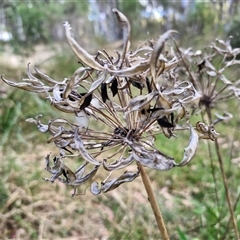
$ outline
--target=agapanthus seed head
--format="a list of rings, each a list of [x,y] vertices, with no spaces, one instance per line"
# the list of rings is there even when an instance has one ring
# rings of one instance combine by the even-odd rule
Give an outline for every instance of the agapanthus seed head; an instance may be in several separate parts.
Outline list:
[[[78,68],[73,74],[71,78],[67,78],[60,82],[53,79],[35,68],[38,78],[33,75],[28,64],[27,72],[28,78],[18,83],[7,80],[2,76],[2,80],[9,85],[28,91],[40,93],[45,93],[52,106],[65,113],[75,115],[76,119],[75,124],[63,118],[52,119],[45,125],[40,120],[40,115],[35,118],[26,119],[28,122],[36,124],[40,132],[51,134],[48,143],[53,142],[59,150],[59,155],[54,157],[52,167],[49,153],[46,157],[46,170],[52,174],[51,178],[43,178],[45,180],[53,182],[57,179],[63,183],[73,187],[75,196],[77,186],[91,180],[101,168],[107,171],[107,178],[100,183],[92,182],[91,189],[92,194],[98,194],[112,190],[124,183],[133,181],[139,174],[137,167],[136,172],[125,171],[117,178],[108,181],[112,171],[125,169],[129,165],[136,161],[146,167],[158,170],[169,170],[175,167],[183,167],[193,159],[200,139],[209,139],[214,141],[218,135],[214,128],[214,123],[207,124],[199,121],[195,124],[190,122],[191,114],[203,105],[207,108],[213,105],[216,100],[229,96],[229,92],[234,92],[236,96],[240,96],[238,85],[225,78],[224,71],[230,64],[228,59],[223,68],[217,70],[210,61],[218,53],[224,56],[232,56],[232,62],[236,64],[235,56],[239,53],[230,47],[229,43],[218,41],[221,46],[212,45],[213,53],[205,56],[201,51],[194,53],[190,50],[179,49],[173,39],[173,35],[178,33],[174,30],[170,30],[160,36],[158,40],[141,46],[135,51],[130,50],[130,24],[124,14],[114,8],[115,13],[124,33],[123,39],[124,43],[122,53],[112,56],[105,50],[92,55],[79,45],[73,36],[72,30],[68,22],[64,23],[65,32],[69,45],[84,67]],[[176,160],[157,149],[155,143],[157,134],[163,134],[168,138],[175,137],[180,130],[189,130],[189,145],[183,148],[183,158]],[[75,172],[65,164],[64,159],[72,158],[81,157],[82,163]],[[216,81],[222,81],[222,88],[218,88]],[[219,115],[217,119],[222,122],[224,118]],[[214,78],[213,83],[209,80],[206,81],[206,75],[208,79]],[[190,68],[196,61],[195,68]]]

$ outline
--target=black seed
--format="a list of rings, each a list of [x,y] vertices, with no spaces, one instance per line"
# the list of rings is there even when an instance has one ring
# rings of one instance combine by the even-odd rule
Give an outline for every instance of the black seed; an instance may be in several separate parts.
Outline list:
[[[151,85],[149,80],[150,79],[146,78],[146,81],[148,92],[149,93],[153,92],[152,91]]]
[[[107,92],[107,87],[106,83],[102,83],[101,86],[101,96],[104,103],[107,101],[105,100],[109,100],[109,98]]]
[[[130,80],[132,81],[130,81],[133,86],[141,90],[143,89],[142,83],[141,85],[139,82],[135,81]]]
[[[110,88],[112,92],[113,96],[114,97],[118,92],[118,83],[117,78],[113,78],[115,79],[113,80]]]
[[[82,110],[89,106],[92,99],[92,94],[89,95],[85,98],[83,104],[80,106],[80,110]]]
[[[170,115],[171,123],[174,124],[174,114],[172,112]]]
[[[197,66],[198,66],[198,72],[202,72],[200,71],[205,68],[205,60],[201,61]]]
[[[146,114],[146,110],[144,109],[142,109],[141,112],[141,114],[145,115]]]
[[[159,118],[157,121],[159,125],[160,126],[166,128],[172,128],[175,126],[173,124],[169,122],[166,116],[165,117]]]
[[[70,96],[68,97],[70,101],[74,101],[76,100],[72,97]]]

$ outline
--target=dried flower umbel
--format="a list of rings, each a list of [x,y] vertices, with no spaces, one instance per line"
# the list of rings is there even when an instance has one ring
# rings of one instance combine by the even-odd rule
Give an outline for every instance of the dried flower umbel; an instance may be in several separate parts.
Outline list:
[[[178,68],[178,75],[175,71],[175,77],[184,79],[188,78],[201,95],[199,103],[199,111],[201,110],[202,119],[205,119],[212,124],[207,126],[201,122],[196,123],[196,130],[201,133],[200,138],[209,139],[213,140],[223,183],[227,203],[230,215],[230,220],[233,226],[236,239],[240,238],[236,220],[234,214],[234,209],[228,188],[227,177],[224,168],[223,160],[224,160],[220,151],[220,144],[217,138],[218,134],[214,131],[214,125],[222,121],[226,121],[232,118],[232,114],[224,112],[229,109],[229,104],[225,104],[230,100],[235,99],[239,99],[239,67],[240,61],[236,59],[240,53],[240,49],[238,48],[233,49],[230,44],[231,38],[230,36],[226,41],[216,39],[214,43],[209,47],[204,49],[204,51],[198,51],[194,52],[190,49],[182,50],[177,47],[177,51],[183,62],[182,68]],[[209,158],[214,182],[216,205],[220,213],[220,206],[214,166],[210,143],[208,143]],[[222,116],[215,112],[223,112]],[[225,235],[221,237],[226,239],[226,230]],[[218,119],[213,119],[214,114]]]
[[[124,32],[124,43],[122,53],[116,52],[116,56],[110,56],[106,50],[100,51],[94,56],[90,54],[78,44],[73,37],[69,23],[64,23],[65,32],[69,45],[83,66],[76,70],[72,77],[65,79],[61,82],[54,80],[35,67],[38,78],[31,73],[29,66],[27,70],[28,78],[19,83],[8,81],[2,75],[2,80],[11,86],[32,92],[45,93],[52,106],[65,113],[75,114],[77,124],[71,123],[65,119],[60,118],[50,120],[47,125],[40,122],[40,115],[33,119],[27,119],[27,121],[36,124],[41,132],[47,132],[51,134],[48,143],[53,142],[59,149],[60,154],[53,159],[54,166],[50,168],[50,154],[46,158],[46,170],[52,174],[51,178],[44,178],[45,180],[53,182],[57,179],[63,183],[74,187],[74,196],[76,192],[76,187],[92,179],[100,167],[110,172],[109,176],[99,184],[94,181],[91,186],[91,193],[97,194],[115,189],[123,183],[132,181],[140,174],[138,169],[134,172],[125,171],[116,179],[108,180],[112,171],[123,169],[135,161],[146,167],[158,170],[169,170],[174,167],[182,167],[191,161],[197,149],[199,137],[214,140],[217,134],[211,125],[212,132],[208,132],[209,126],[199,121],[195,127],[189,122],[190,112],[193,107],[197,108],[203,96],[196,89],[194,85],[190,80],[178,81],[178,65],[182,64],[182,58],[175,53],[171,54],[164,50],[166,41],[172,38],[172,35],[178,33],[174,30],[170,30],[165,33],[155,42],[147,43],[133,52],[129,50],[130,44],[130,25],[126,17],[119,10],[113,9]],[[183,150],[183,157],[180,161],[166,155],[156,148],[154,143],[156,134],[163,134],[168,138],[176,136],[175,131],[190,130],[189,145]],[[75,172],[69,169],[63,161],[63,158],[81,156],[84,162]],[[95,122],[102,122],[104,130],[97,130]],[[86,166],[93,165],[92,170],[85,174]]]
[[[41,115],[26,120],[31,123],[36,124],[40,132],[51,134],[48,143],[53,142],[59,150],[59,155],[53,158],[53,166],[51,166],[50,153],[46,157],[46,170],[51,173],[51,177],[42,179],[52,182],[57,180],[74,188],[73,196],[76,195],[76,187],[92,180],[100,168],[106,170],[107,176],[101,183],[91,182],[91,193],[96,194],[104,193],[114,189],[124,183],[133,181],[141,173],[142,178],[160,230],[164,239],[169,239],[161,214],[157,207],[157,202],[151,189],[150,182],[143,166],[157,170],[169,170],[175,167],[183,167],[193,159],[200,139],[209,139],[216,142],[218,134],[214,128],[215,123],[228,120],[232,116],[223,109],[217,109],[224,112],[222,116],[217,113],[215,121],[211,116],[208,124],[201,121],[193,123],[189,120],[193,113],[206,111],[210,117],[210,110],[214,108],[219,101],[240,96],[239,81],[230,81],[224,74],[227,68],[240,63],[236,58],[240,50],[231,48],[230,39],[226,41],[218,40],[212,45],[209,52],[205,52],[179,49],[172,38],[178,32],[170,30],[160,36],[159,40],[147,42],[134,51],[130,51],[130,25],[126,17],[116,9],[113,9],[123,31],[123,48],[120,54],[117,50],[115,56],[110,55],[106,50],[98,51],[96,55],[91,55],[77,43],[73,36],[68,22],[64,23],[65,32],[69,45],[78,58],[82,66],[76,70],[71,78],[67,78],[60,82],[55,80],[41,72],[38,68],[34,68],[38,78],[33,75],[28,64],[27,72],[28,78],[18,83],[7,80],[1,75],[2,80],[9,85],[31,92],[44,93],[52,106],[65,113],[76,115],[76,124],[62,118],[52,119],[46,124],[40,122]],[[175,159],[162,153],[155,145],[156,136],[163,133],[166,138],[176,137],[180,130],[190,132],[189,143],[183,150],[183,159]],[[64,163],[63,158],[71,158],[80,156],[84,161],[74,172]],[[122,170],[123,169],[136,161],[136,172]],[[221,60],[221,68],[217,69],[212,62],[215,58],[219,59],[219,55]],[[111,180],[111,173],[116,170],[122,171],[119,177]]]
[[[240,64],[240,61],[236,59],[236,58],[240,52],[240,48],[232,49],[230,44],[231,36],[225,41],[217,39],[208,47],[203,50],[199,50],[195,52],[190,48],[186,50],[178,49],[178,53],[183,60],[183,64],[179,67],[175,73],[175,77],[178,77],[178,79],[188,79],[194,86],[201,95],[199,103],[199,107],[204,111],[208,111],[214,108],[221,112],[225,110],[222,109],[223,104],[221,104],[227,100],[232,99],[236,97],[239,98],[239,84],[238,73],[236,70],[236,65]]]

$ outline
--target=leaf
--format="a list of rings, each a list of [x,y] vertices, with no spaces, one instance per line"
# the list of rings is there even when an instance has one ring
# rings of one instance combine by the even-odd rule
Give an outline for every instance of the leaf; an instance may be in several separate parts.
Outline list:
[[[59,131],[55,133],[53,137],[49,138],[47,141],[47,143],[53,142],[60,138],[61,138],[62,132],[63,134],[64,129],[61,125],[59,128]]]
[[[115,162],[110,164],[107,164],[106,160],[103,161],[103,168],[108,171],[118,170],[126,167],[131,164],[134,160],[133,156],[131,155],[127,158],[122,158]]]
[[[230,113],[226,112],[222,115],[221,115],[217,113],[215,113],[215,115],[217,118],[218,119],[225,122],[230,121],[228,120],[232,119],[233,115]]]
[[[30,69],[29,65],[30,67],[30,63],[28,63],[27,66],[27,74],[29,79],[32,79],[38,81],[40,80],[37,78],[31,73]]]
[[[164,170],[164,171],[172,169],[176,164],[173,158],[171,158],[165,155],[158,151],[155,152],[145,151],[139,154],[134,150],[132,154],[133,154],[134,159],[139,162],[143,165],[149,168],[157,170]]]
[[[154,97],[158,94],[155,90],[155,92],[152,92],[146,95],[142,95],[132,98],[129,102],[126,108],[124,109],[128,112],[125,113],[127,114],[133,111],[141,111]]]
[[[159,95],[156,102],[156,106],[160,108],[167,109],[171,109],[172,107],[171,103],[165,98],[161,95]]]
[[[231,86],[230,88],[229,86],[229,90],[233,92],[236,98],[240,99],[240,88],[235,87]]]
[[[139,176],[139,171],[135,173],[134,172],[126,171],[119,177],[115,179],[111,180],[107,182],[103,182],[101,188],[101,192],[103,192],[105,193],[109,191],[113,190],[119,186],[124,183],[133,181],[135,178]]]
[[[42,85],[38,86],[33,85],[30,81],[30,83],[28,82],[22,82],[16,83],[8,80],[3,77],[3,75],[1,75],[1,79],[7,84],[10,86],[22,89],[28,91],[32,92],[41,93],[51,92],[53,89],[53,87],[45,86]]]
[[[62,172],[63,176],[67,179],[63,182],[69,185],[71,185],[75,182],[76,178],[75,174],[67,167],[66,166],[65,164],[62,170]],[[62,182],[61,180],[63,179],[59,178],[57,179]]]
[[[79,45],[73,37],[71,30],[72,30],[69,23],[68,22],[64,22],[65,32],[68,42],[71,48],[76,55],[79,59],[82,62],[86,65],[92,68],[100,71],[104,70],[104,67],[99,64],[99,63],[95,61],[94,57],[88,53],[88,52]]]
[[[49,126],[47,125],[42,124],[39,119],[41,116],[42,118],[42,114],[40,114],[36,116],[34,120],[34,118],[30,118],[26,119],[26,123],[27,122],[33,123],[37,125],[39,131],[44,133],[48,131],[49,130]]]
[[[124,43],[123,48],[121,59],[118,65],[121,69],[123,63],[125,59],[125,54],[126,56],[127,49],[130,45],[130,40],[129,42],[130,37],[130,33],[131,29],[130,24],[127,18],[123,13],[119,11],[115,8],[111,10],[115,13],[115,14],[120,25],[123,31],[123,39]]]
[[[106,100],[110,100],[109,99],[107,92],[107,87],[106,83],[102,83],[101,86],[101,94],[102,100],[105,104]]]
[[[129,146],[133,151],[132,150],[132,154],[135,160],[139,162],[143,165],[150,168],[158,170],[169,170],[175,166],[176,164],[173,158],[171,158],[167,156],[159,151],[155,150],[147,150],[141,145],[133,142],[125,138],[124,140]]]
[[[56,156],[53,160],[56,168],[55,169],[50,167],[50,157],[51,153],[49,153],[45,158],[45,164],[46,162],[45,166],[45,170],[46,170],[51,173],[53,174],[56,173],[60,166],[60,161],[57,161],[57,160]]]
[[[209,69],[216,73],[218,71],[216,69],[208,59],[205,59],[205,66],[209,68],[211,68]],[[210,73],[210,75],[212,74],[214,73]]]
[[[177,123],[182,119],[188,114],[188,112],[185,107],[185,106],[181,104],[177,111],[176,117],[176,121],[175,119],[176,123]]]
[[[62,159],[61,155],[60,157],[55,157],[53,160],[54,164],[51,168],[50,165],[50,160],[49,158],[50,154],[48,154],[45,159],[46,159],[46,165],[45,170],[46,170],[52,174],[51,178],[43,178],[44,180],[53,182],[57,179],[62,175],[66,178],[65,182],[70,183],[76,180],[75,175],[63,162]],[[62,182],[64,181],[60,178],[59,180]]]
[[[71,155],[72,153],[71,151],[67,149],[67,145],[68,146],[72,143],[72,139],[68,139],[68,140],[61,138],[59,139],[58,139],[54,142],[56,147],[60,148],[61,155],[64,156],[65,154],[65,153],[63,150],[61,153],[61,149],[62,149],[70,153]],[[70,147],[73,149],[75,149],[75,147]]]
[[[82,140],[78,134],[78,128],[76,128],[75,131],[74,136],[74,140],[76,147],[79,151],[80,155],[88,162],[94,165],[100,165],[101,163],[94,159],[87,151],[84,147],[83,144]]]
[[[131,77],[135,75],[140,74],[145,71],[147,71],[149,67],[149,62],[147,61],[143,61],[145,62],[142,62],[136,65],[134,65],[130,67],[124,69],[116,70],[108,69],[108,72],[113,75],[115,76],[126,77]]]
[[[199,106],[199,102],[202,96],[192,85],[191,83],[191,96],[188,96],[182,100],[178,101],[185,106],[192,107],[197,107]]]
[[[53,79],[47,75],[43,73],[36,67],[34,67],[34,69],[39,76],[48,83],[53,85],[58,84],[59,84],[59,82]]]
[[[72,77],[73,81],[74,81],[74,85],[78,85],[79,84],[84,80],[89,77],[89,76],[92,71],[92,69],[88,67],[81,67],[77,69],[74,73]]]
[[[135,52],[129,54],[129,55],[131,58],[138,55],[140,53],[145,51],[150,52],[152,52],[153,48],[148,46],[144,46],[136,50],[135,51]]]
[[[156,72],[158,60],[159,56],[163,50],[165,41],[169,39],[172,33],[178,33],[177,31],[173,30],[169,30],[162,35],[161,35],[154,47],[154,50],[152,52],[150,62],[150,70],[152,77],[152,79],[155,83],[156,76]]]
[[[224,84],[228,85],[232,85],[233,83],[229,80],[222,74],[220,74],[219,78]]]
[[[162,60],[159,61],[160,63],[158,67],[158,70],[156,75],[157,77],[161,75],[165,69],[165,62]]]
[[[73,77],[69,79],[68,78],[67,83],[63,92],[63,99],[67,99],[68,98],[70,93],[72,92],[74,84],[74,79]]]
[[[172,62],[166,62],[164,68],[164,70],[165,72],[177,66],[181,60],[182,59],[178,59]]]
[[[179,238],[177,239],[182,240],[187,240],[187,238],[185,234],[182,230],[178,228],[177,230]]]
[[[97,172],[97,171],[101,165],[98,165],[94,167],[91,172],[90,172],[83,177],[78,179],[77,178],[73,185],[76,186],[84,183],[90,180],[94,177]]]
[[[184,149],[184,154],[183,158],[179,164],[176,165],[178,166],[183,166],[189,163],[192,159],[195,154],[198,145],[199,137],[195,129],[189,124],[188,123],[190,130],[190,138],[188,146]]]
[[[83,176],[83,173],[84,175],[86,165],[88,165],[88,162],[85,162],[85,163],[81,165],[81,166],[76,169],[75,174],[76,178],[78,179]]]
[[[75,113],[76,111],[76,109],[75,109],[69,105],[65,102],[54,102],[54,100],[51,104],[57,109],[60,111],[67,113]]]
[[[72,129],[72,124],[65,119],[61,118],[55,118],[57,119],[53,119],[49,121],[49,131],[52,133],[54,133],[59,130],[59,129],[62,125],[66,124],[66,126],[70,126],[71,131]]]
[[[98,88],[105,80],[107,77],[107,72],[106,65],[103,73],[104,74],[100,75],[100,77],[98,79],[93,82],[88,92],[89,95],[91,93]]]

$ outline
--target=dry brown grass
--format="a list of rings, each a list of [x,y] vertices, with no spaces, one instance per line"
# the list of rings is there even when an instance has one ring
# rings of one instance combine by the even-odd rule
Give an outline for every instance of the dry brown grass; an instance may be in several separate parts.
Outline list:
[[[9,149],[7,154],[1,150],[2,170],[9,170],[9,172],[4,172],[4,185],[9,196],[1,210],[0,223],[1,234],[0,239],[69,239],[110,239],[112,228],[126,233],[135,223],[136,218],[146,226],[148,236],[154,235],[157,229],[145,192],[142,186],[140,178],[132,183],[120,188],[116,191],[110,192],[104,195],[98,196],[93,196],[87,188],[85,195],[71,197],[72,188],[64,185],[57,181],[52,184],[46,182],[40,178],[49,174],[44,171],[45,160],[44,159],[47,154],[52,151],[51,146],[47,147],[42,145],[36,146],[28,146],[24,152],[16,152],[12,149]],[[144,220],[140,215],[144,208],[149,219]],[[79,192],[84,192],[86,186],[79,187]],[[131,239],[131,231],[129,237],[123,238]]]

